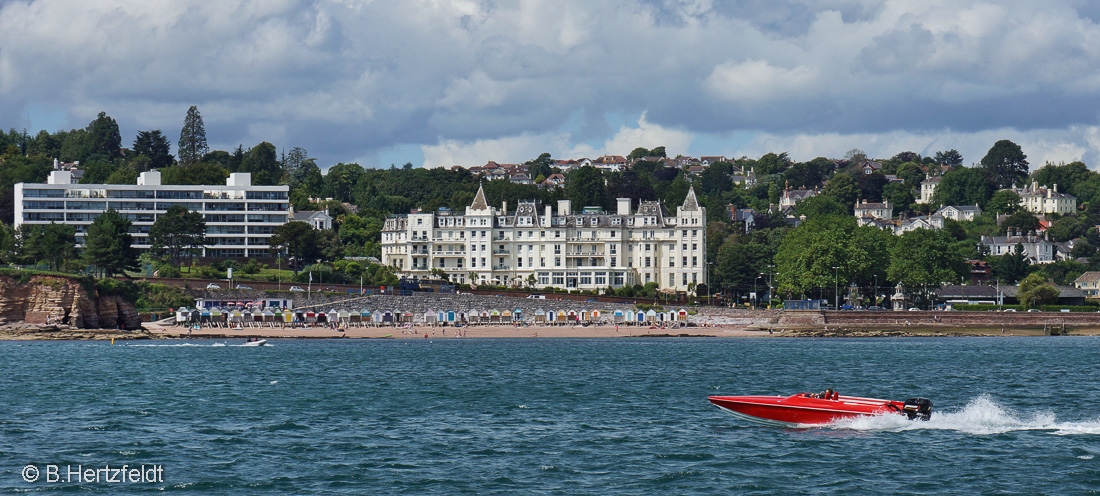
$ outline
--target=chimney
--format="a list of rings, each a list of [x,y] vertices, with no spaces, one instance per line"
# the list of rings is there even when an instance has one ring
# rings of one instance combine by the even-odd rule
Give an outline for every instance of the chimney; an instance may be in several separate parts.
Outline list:
[[[571,214],[571,200],[558,200],[558,211],[557,215],[562,216],[566,216]]]
[[[545,205],[544,208],[545,214],[545,219],[543,223],[544,226],[548,226],[551,225],[552,211],[552,205]]]
[[[617,208],[616,215],[629,215],[631,206],[631,198],[617,198]]]
[[[502,215],[507,215],[508,211],[508,205],[506,200],[505,200],[503,201],[502,202]]]

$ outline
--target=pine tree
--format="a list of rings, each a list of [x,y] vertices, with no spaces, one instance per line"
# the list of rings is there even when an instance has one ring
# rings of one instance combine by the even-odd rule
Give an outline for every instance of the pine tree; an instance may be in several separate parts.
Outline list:
[[[179,160],[182,165],[187,166],[198,162],[209,150],[207,142],[203,119],[196,106],[191,106],[187,112],[183,128],[182,128],[178,144],[178,150]]]
[[[127,269],[134,270],[138,268],[138,252],[132,245],[133,238],[129,231],[132,222],[112,208],[95,218],[90,226],[84,240],[84,258],[86,263],[95,267],[96,271],[106,277],[122,272]]]

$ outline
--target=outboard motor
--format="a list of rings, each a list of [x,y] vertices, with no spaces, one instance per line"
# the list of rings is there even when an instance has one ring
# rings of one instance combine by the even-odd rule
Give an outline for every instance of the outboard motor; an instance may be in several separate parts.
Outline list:
[[[911,398],[905,400],[902,412],[907,416],[909,420],[919,419],[925,421],[929,420],[932,412],[933,404],[929,399],[921,398]]]

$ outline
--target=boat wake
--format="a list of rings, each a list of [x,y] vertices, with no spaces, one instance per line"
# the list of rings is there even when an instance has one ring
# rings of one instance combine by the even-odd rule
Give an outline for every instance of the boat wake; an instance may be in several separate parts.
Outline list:
[[[872,417],[864,417],[842,420],[829,425],[830,428],[866,431],[949,430],[978,435],[991,435],[1019,431],[1048,431],[1055,435],[1100,434],[1100,418],[1079,422],[1059,421],[1054,413],[1048,411],[1032,412],[1018,412],[1006,407],[987,395],[981,395],[968,403],[960,409],[952,411],[937,410],[929,421],[910,421],[900,415],[884,415]]]
[[[258,345],[252,344],[253,345],[245,344],[229,344],[222,342],[218,342],[209,344],[185,343],[161,344],[132,344],[127,346],[134,347],[255,347]],[[271,345],[265,343],[265,346],[273,346]]]

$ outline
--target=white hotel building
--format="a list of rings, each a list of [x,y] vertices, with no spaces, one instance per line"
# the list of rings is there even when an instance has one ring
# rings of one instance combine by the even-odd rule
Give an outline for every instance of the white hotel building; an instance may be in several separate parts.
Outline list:
[[[250,173],[232,173],[224,185],[162,185],[160,171],[141,172],[136,185],[90,184],[73,184],[70,170],[53,171],[45,183],[19,183],[15,185],[15,225],[55,223],[73,225],[76,229],[77,244],[81,246],[88,227],[97,216],[111,208],[132,221],[133,247],[141,249],[149,249],[148,233],[158,216],[165,213],[170,206],[178,204],[204,215],[206,223],[208,244],[203,249],[202,257],[271,257],[267,241],[275,228],[287,222],[290,214],[288,186],[252,186]]]
[[[526,286],[533,279],[534,286],[589,290],[656,282],[660,288],[687,291],[692,284],[706,284],[705,208],[699,205],[693,188],[673,216],[660,202],[642,201],[634,211],[631,199],[619,198],[615,213],[604,212],[602,208],[584,207],[579,214],[573,212],[570,200],[558,200],[556,212],[549,204],[540,211],[536,202],[521,202],[514,211],[509,211],[506,203],[499,209],[488,205],[483,191],[480,187],[473,202],[462,215],[447,210],[392,216],[386,220],[382,233],[382,264],[396,267],[401,275],[432,279],[431,269],[441,269],[455,282],[464,283]]]

